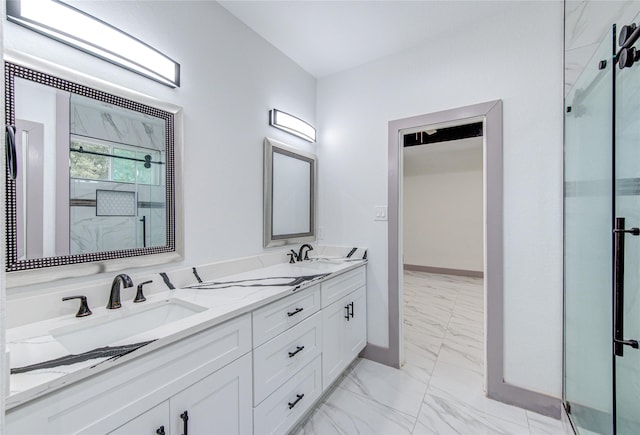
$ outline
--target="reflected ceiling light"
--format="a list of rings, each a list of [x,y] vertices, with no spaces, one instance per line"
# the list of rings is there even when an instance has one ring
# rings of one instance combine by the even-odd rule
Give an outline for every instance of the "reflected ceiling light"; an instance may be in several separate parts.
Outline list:
[[[180,65],[171,59],[143,42],[96,18],[57,0],[7,0],[7,19],[35,31],[110,62],[174,88],[180,86]]]
[[[310,142],[316,142],[316,129],[311,125],[305,121],[287,113],[275,109],[269,110],[269,124],[272,126],[280,129]]]

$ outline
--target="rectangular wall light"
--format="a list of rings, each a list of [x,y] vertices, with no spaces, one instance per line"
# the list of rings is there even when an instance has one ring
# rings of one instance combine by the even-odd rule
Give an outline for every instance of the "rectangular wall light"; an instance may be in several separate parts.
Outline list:
[[[98,19],[60,1],[52,0],[6,0],[6,7],[8,20],[40,33],[117,65],[174,88],[180,86],[180,65],[168,57],[141,41]]]
[[[269,110],[269,124],[274,127],[278,128],[289,133],[311,142],[316,142],[316,129],[311,125],[305,121],[287,113],[275,109]]]

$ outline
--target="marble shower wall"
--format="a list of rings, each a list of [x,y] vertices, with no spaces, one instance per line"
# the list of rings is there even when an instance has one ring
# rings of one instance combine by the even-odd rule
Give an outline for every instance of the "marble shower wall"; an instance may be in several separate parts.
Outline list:
[[[147,246],[162,246],[166,244],[166,194],[164,174],[160,171],[160,185],[151,185],[77,179],[70,179],[70,198],[75,205],[70,206],[70,253],[74,254],[135,248],[143,246],[142,216],[146,218]],[[161,119],[74,94],[71,98],[71,133],[82,136],[138,147],[142,150],[148,149],[161,150],[164,157],[165,143],[165,123]],[[96,190],[110,190],[124,192],[132,192],[136,203],[134,215],[128,216],[98,216],[95,208]]]
[[[96,206],[70,206],[70,254],[75,254],[142,247],[142,224],[140,220],[142,216],[146,216],[147,240],[147,246],[162,246],[166,244],[166,228],[165,187],[160,185],[135,185],[128,183],[119,183],[102,181],[70,179],[70,197],[75,200],[96,201],[96,190],[111,190],[123,192],[136,192],[136,216],[96,216]]]
[[[71,98],[71,133],[109,141],[159,150],[165,150],[165,125],[162,119],[140,113],[74,94]]]
[[[611,27],[614,23],[619,26],[639,21],[636,17],[640,11],[640,1],[636,0],[617,1],[577,0],[565,0],[565,63],[564,67],[565,77],[565,96],[567,95],[582,73],[588,66],[588,62],[595,52],[599,44],[611,31]],[[591,67],[597,68],[596,64]]]

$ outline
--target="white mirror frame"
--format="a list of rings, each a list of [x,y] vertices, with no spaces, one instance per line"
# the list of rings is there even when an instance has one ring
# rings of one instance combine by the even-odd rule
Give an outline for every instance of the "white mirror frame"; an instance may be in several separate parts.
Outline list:
[[[302,151],[282,143],[269,138],[264,138],[264,179],[263,184],[264,194],[263,198],[264,204],[264,215],[263,219],[264,227],[264,247],[273,247],[308,242],[316,240],[316,190],[317,159],[314,154]],[[309,232],[277,235],[273,235],[273,158],[274,152],[309,162],[311,170],[310,177],[310,189]]]
[[[108,272],[113,272],[133,268],[150,266],[183,260],[184,254],[184,231],[182,181],[183,125],[183,116],[181,107],[154,98],[72,70],[22,53],[6,50],[4,54],[4,60],[13,63],[76,83],[169,112],[174,115],[174,243],[175,249],[171,252],[135,256],[85,262],[80,263],[8,272],[6,276],[7,287],[15,287],[36,284],[65,278],[87,276]]]

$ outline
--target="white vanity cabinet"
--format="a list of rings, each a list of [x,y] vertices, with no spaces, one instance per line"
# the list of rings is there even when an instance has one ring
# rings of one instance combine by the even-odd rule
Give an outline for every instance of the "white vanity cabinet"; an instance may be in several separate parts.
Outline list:
[[[48,434],[103,434],[112,432],[123,434],[156,434],[161,425],[166,435],[180,435],[184,433],[180,414],[186,410],[189,414],[190,433],[250,434],[252,430],[251,369],[251,314],[246,314],[121,364],[109,370],[102,372],[8,411],[5,420],[5,435]],[[208,427],[203,432],[192,428]]]
[[[284,434],[291,430],[318,400],[322,394],[349,365],[366,345],[366,265],[325,280],[319,284],[257,310],[253,314],[253,333],[254,341],[253,360],[254,382],[254,434]]]
[[[253,314],[253,328],[254,344],[253,359],[254,381],[254,434],[275,434],[286,433],[313,404],[322,393],[321,368],[322,333],[320,307],[320,285],[316,285],[256,310]]]
[[[253,429],[252,425],[251,362],[251,355],[247,354],[231,364],[210,375],[188,388],[170,398],[171,426],[170,435],[177,435],[189,433],[196,434],[251,434]]]
[[[239,359],[181,391],[166,401],[130,421],[109,434],[116,435],[144,435],[148,434],[167,435],[181,435],[186,433],[219,435],[236,434],[252,434],[252,425],[251,368],[251,355],[247,354]]]
[[[168,426],[170,413],[169,401],[167,400],[147,411],[113,431],[109,432],[110,435],[125,435],[144,434],[169,435],[170,427]]]
[[[172,343],[153,349],[154,343],[147,345],[148,352],[129,360],[124,356],[119,364],[8,410],[5,435],[53,434],[176,435],[225,434],[284,434],[293,429],[318,401],[326,390],[359,354],[366,344],[366,265],[361,265],[352,270],[332,276],[307,288],[296,290],[282,298],[205,330],[190,335],[186,332]]]
[[[322,352],[323,390],[327,389],[357,356],[366,345],[366,281],[365,268],[363,267],[322,284],[322,301],[330,304],[322,307],[323,340]]]

